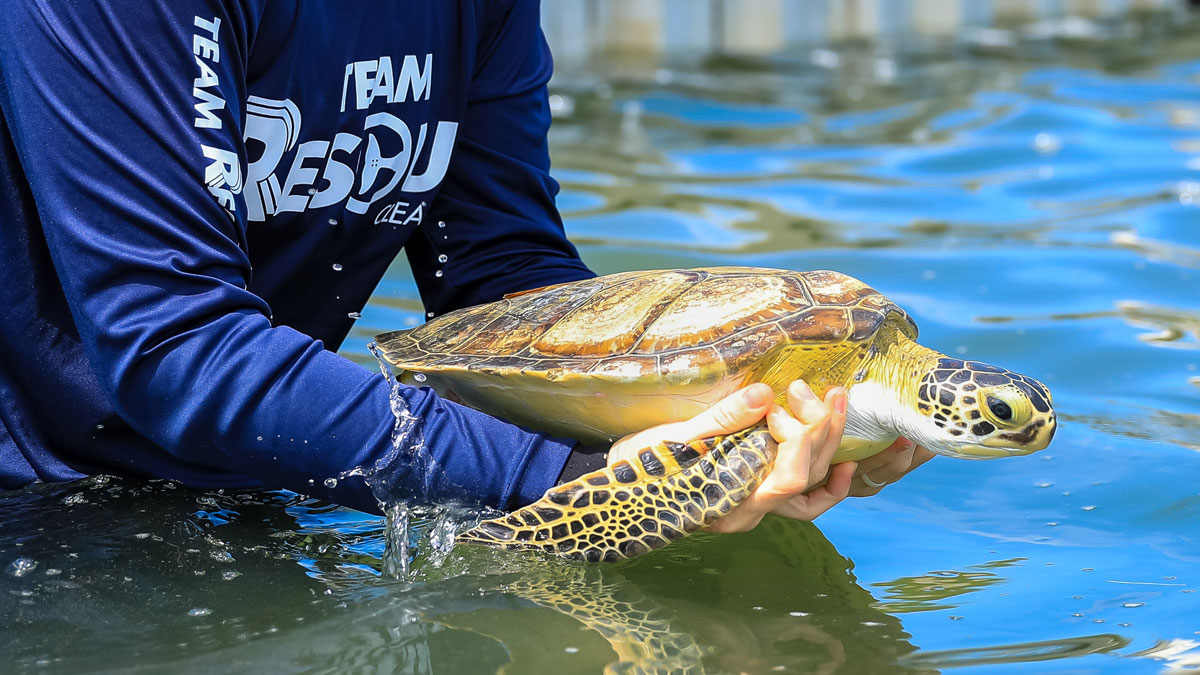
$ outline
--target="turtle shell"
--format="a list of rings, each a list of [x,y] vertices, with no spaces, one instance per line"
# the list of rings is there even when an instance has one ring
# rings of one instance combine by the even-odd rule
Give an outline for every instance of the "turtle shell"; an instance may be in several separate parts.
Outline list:
[[[913,339],[917,329],[902,309],[859,280],[833,271],[796,272],[747,266],[626,272],[509,295],[500,301],[448,313],[416,328],[381,335],[376,339],[385,359],[411,382],[424,382],[481,410],[541,429],[587,439],[605,440],[658,423],[686,418],[746,383],[765,380],[774,387],[801,376],[823,385],[848,384],[855,364],[865,362],[882,327],[889,322]]]

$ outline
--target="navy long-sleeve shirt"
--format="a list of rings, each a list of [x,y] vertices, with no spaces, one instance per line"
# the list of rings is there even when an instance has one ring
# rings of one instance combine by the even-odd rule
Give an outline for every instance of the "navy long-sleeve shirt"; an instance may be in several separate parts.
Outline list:
[[[394,422],[386,380],[333,353],[395,254],[406,249],[428,312],[438,313],[497,298],[507,292],[592,276],[566,238],[553,201],[558,187],[548,174],[546,84],[552,67],[533,2],[514,0],[409,1],[179,0],[56,2],[49,0],[5,0],[0,12],[0,488],[104,472],[175,479],[194,486],[281,486],[370,510],[378,498],[467,499],[508,508],[534,499],[555,481],[570,451],[570,442],[543,437],[410,387],[402,392],[434,464],[431,470],[390,453]],[[376,496],[354,469],[380,466]]]

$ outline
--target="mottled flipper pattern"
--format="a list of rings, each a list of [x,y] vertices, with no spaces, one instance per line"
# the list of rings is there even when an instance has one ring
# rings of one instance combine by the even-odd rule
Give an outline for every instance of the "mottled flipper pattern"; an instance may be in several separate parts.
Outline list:
[[[594,562],[611,562],[646,553],[708,526],[732,510],[753,491],[771,469],[777,446],[764,424],[731,435],[704,439],[685,444],[668,442],[640,451],[635,461],[621,461],[549,490],[539,501],[500,518],[488,520],[457,536],[460,542],[482,544],[504,548],[541,550],[564,558]]]

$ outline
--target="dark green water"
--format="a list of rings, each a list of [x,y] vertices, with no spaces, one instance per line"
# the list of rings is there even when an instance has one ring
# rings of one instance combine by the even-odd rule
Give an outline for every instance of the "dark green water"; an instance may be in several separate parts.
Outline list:
[[[1194,26],[1143,27],[1140,34],[1087,42],[1036,41],[999,51],[915,45],[842,48],[835,68],[816,66],[807,51],[760,61],[716,61],[663,69],[609,61],[557,77],[552,148],[568,230],[596,271],[721,264],[837,269],[865,280],[911,311],[929,346],[994,362],[1037,377],[1052,387],[1061,427],[1052,447],[1030,457],[988,462],[936,459],[874,498],[849,500],[812,525],[771,518],[752,534],[696,537],[623,565],[584,568],[480,550],[453,549],[445,560],[427,538],[440,524],[417,516],[410,534],[418,552],[408,579],[382,576],[385,522],[288,494],[199,492],[168,485],[99,479],[0,495],[0,656],[16,671],[531,673],[637,672],[639,667],[715,672],[1178,672],[1200,669],[1200,377],[1200,36]],[[422,320],[412,279],[399,267],[383,283],[343,352],[371,366],[365,345],[373,334]]]

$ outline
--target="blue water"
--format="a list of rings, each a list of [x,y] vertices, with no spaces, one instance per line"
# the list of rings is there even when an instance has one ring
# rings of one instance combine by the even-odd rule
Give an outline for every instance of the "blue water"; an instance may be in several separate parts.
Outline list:
[[[632,647],[666,632],[708,672],[1176,672],[1200,669],[1200,278],[1200,47],[1189,28],[1141,39],[1038,45],[1008,54],[972,53],[919,44],[883,52],[864,45],[841,50],[838,69],[815,67],[800,53],[782,53],[760,63],[656,66],[643,72],[602,62],[558,76],[552,90],[561,105],[550,140],[567,230],[598,273],[644,268],[729,264],[843,271],[862,279],[910,310],[928,346],[1002,365],[1043,380],[1053,391],[1061,425],[1052,447],[1029,457],[982,462],[938,458],[873,498],[848,500],[811,525],[771,518],[752,534],[700,535],[626,564],[588,569],[488,551],[455,549],[440,566],[427,538],[440,524],[418,513],[409,533],[418,551],[407,579],[382,576],[385,522],[293,495],[246,492],[211,493],[112,479],[0,495],[0,650],[18,670],[86,671],[143,666],[151,670],[458,673],[597,672],[616,662],[676,668],[682,663]],[[412,279],[399,263],[381,285],[342,352],[373,368],[365,343],[377,332],[418,324],[424,317]],[[894,61],[894,77],[872,76],[881,57]]]

